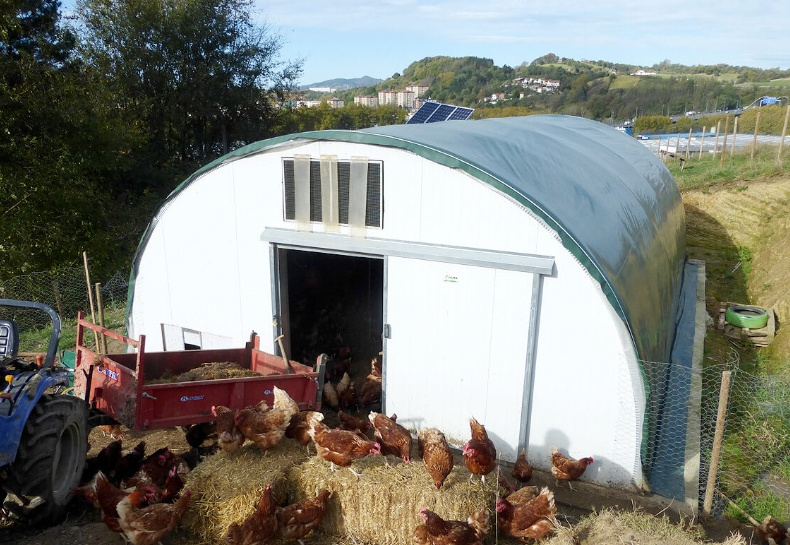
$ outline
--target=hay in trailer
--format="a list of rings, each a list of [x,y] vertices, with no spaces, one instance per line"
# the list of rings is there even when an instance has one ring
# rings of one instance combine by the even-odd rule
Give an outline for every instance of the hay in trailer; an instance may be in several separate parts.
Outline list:
[[[248,368],[242,367],[239,363],[226,361],[228,362],[206,362],[197,367],[179,374],[173,374],[170,369],[165,369],[161,376],[146,381],[147,384],[156,384],[186,382],[197,381],[259,376],[261,374]]]
[[[255,508],[266,485],[271,483],[273,496],[279,505],[291,497],[286,476],[290,469],[307,459],[306,449],[293,440],[285,438],[273,448],[265,451],[248,441],[238,452],[230,453],[220,451],[201,462],[188,475],[185,487],[192,491],[192,499],[181,525],[193,535],[208,543],[221,543],[230,523],[243,521]]]
[[[325,488],[333,492],[320,528],[323,533],[340,537],[351,537],[353,541],[381,545],[399,545],[412,542],[413,529],[421,522],[417,512],[424,506],[446,519],[465,520],[473,512],[485,507],[492,516],[497,489],[496,477],[493,473],[482,486],[479,476],[469,483],[470,472],[463,466],[456,465],[440,490],[436,489],[422,461],[416,458],[410,465],[388,456],[389,468],[381,456],[366,457],[353,463],[352,468],[362,475],[358,478],[345,468],[332,472],[327,461],[315,456],[304,463],[290,468],[288,478],[299,492],[300,497],[315,495],[316,491]],[[490,523],[493,529],[493,516]]]

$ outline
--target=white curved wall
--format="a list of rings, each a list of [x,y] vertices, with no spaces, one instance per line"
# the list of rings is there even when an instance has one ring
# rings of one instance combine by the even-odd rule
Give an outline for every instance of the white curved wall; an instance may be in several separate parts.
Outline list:
[[[555,276],[544,278],[537,343],[528,455],[535,466],[549,469],[549,450],[553,445],[575,457],[593,456],[597,463],[588,468],[585,478],[616,486],[642,485],[639,452],[645,396],[630,338],[597,284],[545,225],[517,204],[466,173],[450,169],[399,149],[339,142],[311,142],[254,155],[218,167],[192,183],[161,212],[139,263],[129,327],[132,337],[145,333],[149,350],[161,349],[160,323],[169,323],[230,337],[238,347],[249,338],[250,330],[260,332],[263,350],[273,351],[270,248],[259,239],[265,228],[297,229],[295,223],[283,221],[281,158],[300,153],[318,158],[323,154],[337,155],[341,161],[359,155],[384,162],[384,229],[368,229],[367,237],[500,250],[555,257]],[[513,418],[519,418],[519,408],[513,408]]]

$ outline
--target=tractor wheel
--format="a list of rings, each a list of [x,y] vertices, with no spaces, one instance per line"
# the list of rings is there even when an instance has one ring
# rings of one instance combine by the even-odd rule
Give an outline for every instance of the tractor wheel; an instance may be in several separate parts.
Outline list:
[[[76,397],[67,395],[43,395],[33,410],[23,431],[15,461],[9,466],[3,487],[7,493],[3,506],[9,515],[27,524],[40,524],[51,525],[59,522],[65,514],[66,508],[81,477],[88,447],[87,438],[88,409],[84,401]]]

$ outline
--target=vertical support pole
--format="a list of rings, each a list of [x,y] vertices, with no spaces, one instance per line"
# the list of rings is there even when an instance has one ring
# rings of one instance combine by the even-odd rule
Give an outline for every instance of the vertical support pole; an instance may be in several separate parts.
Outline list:
[[[718,121],[716,127],[715,140],[713,156],[715,157],[716,153],[718,153],[719,136],[720,132],[720,121]]]
[[[757,138],[759,126],[760,110],[758,109],[756,116],[755,124],[751,154],[751,159],[753,160],[757,144]]]
[[[722,442],[731,378],[731,371],[723,371],[722,377],[714,439],[704,501],[703,508],[704,515],[710,515],[711,511],[717,475]]]
[[[101,296],[101,286],[100,282],[95,284],[96,300],[96,305],[98,310],[99,324],[103,329],[105,327],[103,309],[103,304]],[[101,340],[101,354],[104,355],[108,354],[107,347],[107,341],[106,336],[102,333]]]
[[[790,117],[790,104],[788,104],[785,115],[779,148],[777,158],[778,163],[781,159],[781,155],[785,137],[787,132],[788,120]]]
[[[90,308],[91,314],[91,320],[93,324],[96,324],[95,311],[93,296],[93,290],[91,285],[88,262],[87,253],[85,250],[83,253],[84,267],[87,285],[87,289]],[[95,350],[99,352],[99,343],[98,334],[94,329]]]
[[[703,126],[702,134],[701,136],[699,152],[698,159],[701,159],[702,155],[703,147],[704,143],[704,139],[707,127]]]
[[[692,133],[692,128],[690,128],[689,131],[688,135],[686,148],[685,159],[688,160],[690,155],[690,148]]]

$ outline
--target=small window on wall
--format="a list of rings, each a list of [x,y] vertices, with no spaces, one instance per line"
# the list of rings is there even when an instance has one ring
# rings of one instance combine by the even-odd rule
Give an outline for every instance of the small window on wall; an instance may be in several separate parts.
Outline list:
[[[309,166],[301,171],[303,176],[309,176],[309,181],[306,179],[297,184],[296,175],[298,158],[283,158],[284,204],[285,220],[297,221],[297,201],[306,203],[309,196],[309,222],[335,222],[342,225],[353,225],[354,209],[359,214],[364,206],[364,227],[382,228],[383,166],[382,161],[353,161],[322,157],[321,159],[309,159]],[[336,209],[336,219],[324,218],[325,210]],[[354,190],[352,176],[362,176],[361,186]],[[303,209],[306,217],[308,210]],[[325,177],[322,181],[322,171]]]

